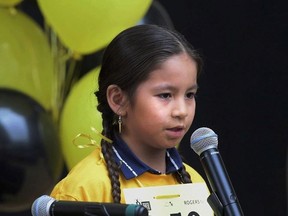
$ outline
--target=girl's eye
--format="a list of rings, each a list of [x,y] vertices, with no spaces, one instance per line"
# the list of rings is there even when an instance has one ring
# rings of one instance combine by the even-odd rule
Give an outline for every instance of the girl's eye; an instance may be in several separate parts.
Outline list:
[[[167,99],[171,98],[171,94],[169,93],[161,93],[163,94],[159,94],[158,96],[163,99]]]
[[[194,92],[190,92],[186,94],[186,96],[188,99],[192,99],[196,97],[196,93]]]

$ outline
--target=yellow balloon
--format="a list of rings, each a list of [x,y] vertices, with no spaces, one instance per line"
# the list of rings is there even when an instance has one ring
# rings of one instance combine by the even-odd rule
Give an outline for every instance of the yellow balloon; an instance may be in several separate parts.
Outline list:
[[[78,81],[72,88],[65,102],[60,118],[60,137],[62,149],[65,161],[69,170],[88,154],[96,148],[94,147],[79,148],[75,145],[84,145],[92,142],[86,137],[90,136],[95,141],[99,147],[100,143],[101,137],[91,130],[91,126],[101,133],[102,129],[102,122],[101,113],[96,109],[97,104],[97,100],[94,94],[95,91],[98,87],[98,78],[99,68],[95,68]],[[75,139],[75,142],[73,143],[74,138],[80,134],[84,135]]]
[[[5,8],[0,8],[0,87],[3,87],[17,90],[27,94],[41,104],[44,108],[49,109],[51,108],[52,101],[53,77],[53,61],[50,50],[49,45],[44,33],[36,23],[29,17],[19,11],[15,14],[11,14],[9,9]]]
[[[102,0],[104,1],[96,0],[73,0],[75,1],[67,0],[38,0],[39,6],[46,20],[59,37],[63,44],[67,47],[76,52],[83,54],[91,53],[104,47],[121,31],[128,27],[135,25],[145,14],[153,0]]]
[[[20,3],[21,2],[23,1],[21,0],[0,0],[0,6],[2,6],[9,7],[14,6]]]

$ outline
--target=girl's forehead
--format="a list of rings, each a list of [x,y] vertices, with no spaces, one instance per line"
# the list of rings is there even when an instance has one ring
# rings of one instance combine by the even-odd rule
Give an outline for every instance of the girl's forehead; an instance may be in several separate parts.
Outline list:
[[[167,74],[179,73],[179,75],[186,72],[197,73],[197,64],[190,56],[185,53],[181,54],[172,56],[167,59],[158,65],[158,67],[151,71],[150,74],[152,76],[157,74],[158,73],[163,73],[169,75]]]
[[[169,86],[167,85],[174,86],[185,86],[185,88],[188,86],[192,86],[196,85],[197,77],[197,69],[196,62],[185,56],[176,56],[173,58],[171,58],[162,64],[162,66],[150,72],[149,78],[140,85],[145,85],[149,86],[153,85],[162,86]]]
[[[192,57],[190,56],[185,52],[181,53],[172,55],[158,64],[157,67],[157,68],[161,68],[170,67],[177,63],[178,64],[180,64],[188,61],[190,62],[192,61],[196,63]]]

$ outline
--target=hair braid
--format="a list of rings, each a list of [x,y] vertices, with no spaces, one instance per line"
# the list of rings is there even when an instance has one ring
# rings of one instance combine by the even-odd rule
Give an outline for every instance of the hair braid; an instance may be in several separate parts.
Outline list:
[[[102,151],[105,161],[107,165],[108,174],[111,182],[112,191],[111,191],[114,203],[120,203],[121,197],[121,193],[119,177],[119,168],[115,161],[113,157],[113,153],[112,144],[102,139],[101,143]],[[102,115],[103,119],[103,130],[102,134],[107,137],[112,137],[111,132],[112,131],[111,126],[112,125],[107,117],[105,119],[104,114]]]
[[[189,173],[186,170],[185,166],[183,165],[182,169],[179,170],[176,175],[177,180],[182,183],[192,183],[191,177]]]

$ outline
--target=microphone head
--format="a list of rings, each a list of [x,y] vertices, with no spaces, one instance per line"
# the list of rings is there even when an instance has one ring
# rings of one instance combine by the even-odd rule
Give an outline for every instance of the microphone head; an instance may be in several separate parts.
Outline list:
[[[42,196],[36,199],[33,203],[31,208],[31,212],[33,216],[48,216],[50,215],[49,210],[51,205],[55,200],[55,199],[49,196],[45,195]]]
[[[218,137],[216,133],[211,129],[206,127],[202,127],[194,131],[190,139],[190,146],[194,151],[194,152],[200,156],[200,154],[206,150],[213,148],[217,148],[218,146]]]

